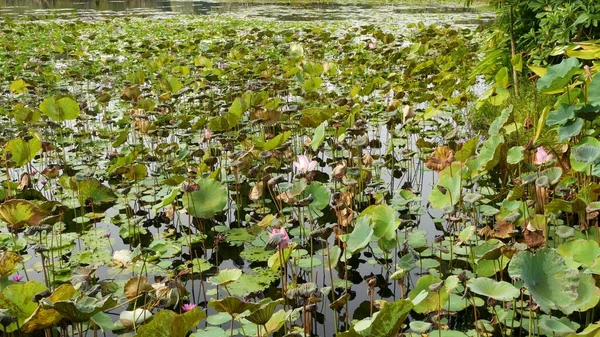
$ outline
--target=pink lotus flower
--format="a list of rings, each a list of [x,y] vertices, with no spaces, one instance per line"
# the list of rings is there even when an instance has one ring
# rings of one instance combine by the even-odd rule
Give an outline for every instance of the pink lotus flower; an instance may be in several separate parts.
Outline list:
[[[13,276],[12,279],[15,282],[19,282],[24,278],[21,275],[17,274]]]
[[[277,229],[279,228],[274,228],[272,232],[272,233],[269,234],[269,242],[271,246],[277,246],[281,249],[285,248],[289,245],[290,240],[289,236],[285,228]]]
[[[311,161],[307,156],[303,154],[304,155],[298,155],[298,161],[293,161],[293,165],[298,171],[298,173],[307,173],[316,169],[317,163],[315,160]]]
[[[189,303],[187,304],[183,304],[181,309],[182,309],[183,312],[187,312],[192,310],[196,308],[197,306],[197,305],[193,303]]]
[[[204,134],[204,139],[207,140],[211,138],[212,134],[210,130],[211,129],[206,128]]]
[[[536,165],[542,165],[549,162],[553,159],[553,155],[547,153],[544,148],[540,146],[541,147],[538,147],[534,157],[533,163]]]

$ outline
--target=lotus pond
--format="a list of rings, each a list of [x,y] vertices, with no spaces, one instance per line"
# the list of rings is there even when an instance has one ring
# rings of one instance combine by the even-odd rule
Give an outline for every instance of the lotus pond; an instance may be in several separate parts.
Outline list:
[[[595,128],[600,98],[600,76],[590,60],[600,59],[597,45],[565,46],[554,54],[570,56],[554,66],[530,66],[538,75],[530,116],[522,119],[511,106],[501,107],[510,91],[508,69],[501,68],[490,86],[476,72],[487,37],[485,32],[457,25],[309,23],[184,16],[153,18],[135,16],[98,21],[4,19],[0,41],[0,150],[0,328],[4,336],[415,336],[595,336],[600,333],[598,318],[600,255],[598,223],[600,145]],[[472,110],[488,103],[495,115],[484,129],[473,127]]]

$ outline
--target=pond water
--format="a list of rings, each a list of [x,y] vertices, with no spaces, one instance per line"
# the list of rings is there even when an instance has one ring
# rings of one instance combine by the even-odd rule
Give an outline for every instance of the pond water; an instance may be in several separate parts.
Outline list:
[[[433,2],[424,2],[420,4],[382,4],[376,5],[362,4],[291,4],[283,2],[266,2],[257,4],[237,2],[201,1],[165,1],[139,0],[109,1],[105,0],[87,1],[41,0],[0,0],[0,16],[14,17],[24,15],[38,17],[56,16],[69,18],[75,15],[80,19],[93,20],[109,17],[138,15],[157,18],[181,14],[194,15],[219,15],[240,18],[288,21],[322,21],[326,22],[337,21],[349,21],[359,23],[393,24],[399,26],[417,22],[457,24],[472,27],[491,22],[494,16],[492,12],[480,11],[458,5],[440,5]]]
[[[285,61],[289,50],[288,42],[299,37],[320,48],[327,48],[321,45],[321,37],[330,38],[339,44],[339,50],[328,50],[329,55],[321,60],[336,60],[349,68],[358,63],[357,72],[362,64],[372,62],[373,69],[381,66],[387,74],[405,71],[388,59],[375,60],[383,53],[392,50],[402,50],[404,58],[418,58],[417,67],[431,59],[445,56],[437,51],[420,55],[408,50],[411,43],[400,40],[388,48],[387,44],[392,44],[392,38],[373,28],[356,28],[351,38],[344,38],[344,30],[333,30],[331,36],[320,36],[321,32],[303,31],[296,26],[285,29],[278,26],[271,21],[285,21],[296,22],[313,21],[322,24],[332,21],[346,27],[375,23],[402,30],[410,23],[420,22],[449,24],[461,28],[473,28],[492,19],[492,15],[456,6],[372,5],[309,5],[265,4],[257,5],[195,1],[96,1],[86,2],[48,1],[14,1],[0,0],[0,16],[15,18],[30,18],[54,22],[70,21],[71,27],[79,25],[73,19],[93,22],[117,19],[117,26],[113,32],[99,32],[106,45],[98,45],[95,39],[99,39],[93,31],[94,26],[84,26],[74,34],[70,31],[48,30],[44,36],[53,42],[37,48],[49,48],[42,57],[32,48],[21,49],[16,55],[23,58],[23,63],[38,63],[47,69],[63,75],[56,78],[57,91],[71,93],[87,103],[84,121],[63,123],[67,133],[66,137],[57,133],[57,128],[50,124],[43,127],[45,134],[55,137],[57,144],[62,144],[63,157],[44,154],[32,161],[33,166],[28,165],[21,169],[12,170],[8,175],[11,181],[17,181],[24,171],[31,171],[32,167],[43,168],[70,159],[68,170],[78,177],[94,177],[118,193],[119,199],[104,203],[102,207],[95,209],[94,201],[87,205],[88,199],[79,202],[69,191],[69,182],[50,181],[47,185],[40,185],[48,181],[38,174],[35,178],[36,182],[35,188],[40,189],[48,200],[58,200],[70,206],[64,219],[65,229],[58,225],[56,231],[59,238],[66,234],[68,239],[77,237],[65,247],[60,247],[56,253],[57,266],[67,265],[74,260],[82,261],[81,265],[97,264],[96,274],[99,280],[115,279],[122,286],[128,278],[144,273],[149,276],[164,276],[165,270],[171,267],[170,262],[180,266],[195,258],[206,258],[205,262],[221,269],[236,268],[248,273],[255,269],[266,265],[266,259],[251,260],[242,258],[245,249],[260,248],[268,238],[265,232],[258,234],[244,228],[255,227],[255,220],[265,215],[265,209],[275,213],[277,198],[267,195],[267,201],[249,200],[250,183],[259,183],[254,175],[239,185],[233,178],[233,172],[227,172],[236,156],[240,156],[240,151],[226,150],[226,146],[230,145],[239,150],[248,144],[244,141],[247,134],[256,141],[267,132],[277,132],[283,135],[299,112],[289,107],[299,103],[309,106],[313,101],[333,105],[332,100],[349,94],[353,78],[349,81],[346,73],[332,73],[332,81],[339,81],[338,85],[317,86],[318,95],[308,89],[303,89],[297,93],[307,96],[295,101],[290,88],[280,89],[276,77],[268,77],[272,82],[262,80],[256,74],[262,75],[269,66],[266,62],[261,70],[254,68],[259,60],[264,63],[263,55],[276,54],[274,63],[288,71]],[[329,142],[314,150],[314,157],[320,163],[314,185],[325,185],[333,191],[351,191],[361,180],[355,196],[348,192],[358,205],[356,211],[362,211],[378,197],[392,199],[398,196],[398,191],[414,192],[413,199],[400,206],[404,220],[413,225],[414,229],[422,230],[425,243],[419,246],[419,265],[406,276],[407,282],[401,287],[396,281],[390,281],[389,277],[401,255],[399,250],[409,245],[401,242],[408,237],[408,231],[400,233],[397,246],[392,250],[393,254],[383,253],[374,242],[369,249],[348,260],[347,271],[340,267],[332,273],[331,279],[323,266],[306,271],[307,252],[296,257],[303,262],[304,266],[294,265],[298,282],[314,281],[319,289],[333,286],[336,299],[343,295],[344,286],[348,289],[350,299],[343,310],[329,310],[327,295],[315,314],[314,326],[311,332],[313,336],[333,336],[335,332],[334,322],[339,321],[338,331],[348,330],[351,319],[362,319],[370,315],[370,289],[364,279],[370,276],[376,277],[377,282],[371,291],[375,292],[374,298],[392,300],[406,296],[406,290],[414,286],[415,280],[430,268],[435,269],[446,261],[437,261],[437,252],[429,247],[439,233],[434,224],[433,218],[441,218],[441,212],[427,209],[427,201],[439,173],[424,169],[423,154],[416,155],[421,146],[429,147],[441,141],[445,135],[437,134],[438,130],[450,130],[454,128],[453,120],[443,118],[414,123],[414,132],[404,131],[394,116],[381,117],[382,106],[393,103],[382,90],[365,90],[365,94],[355,98],[357,105],[363,104],[368,118],[366,127],[354,129],[352,123],[341,118],[337,123],[347,123],[348,141],[328,135]],[[152,206],[168,196],[173,189],[167,184],[158,183],[159,179],[164,181],[171,176],[169,169],[184,180],[178,184],[182,189],[188,185],[181,185],[191,173],[180,167],[165,167],[166,163],[176,165],[178,156],[195,160],[199,157],[190,153],[203,152],[214,153],[213,158],[221,163],[223,169],[217,169],[213,175],[220,176],[228,189],[226,200],[228,211],[211,219],[191,221],[187,214],[173,213],[169,221],[164,222],[164,214],[158,214]],[[217,134],[207,143],[197,141],[198,130],[189,121],[197,122],[203,115],[196,113],[187,114],[186,110],[200,109],[200,102],[216,102],[216,106],[209,106],[211,118],[217,118],[230,107],[233,96],[243,94],[260,85],[267,87],[273,95],[272,100],[282,100],[281,109],[294,116],[264,127],[249,123],[241,126],[235,138],[230,138],[228,130],[221,135]],[[192,72],[194,76],[182,75],[187,85],[195,89],[181,87],[165,95],[157,95],[156,91],[164,90],[163,75],[158,71],[149,73],[148,77],[139,81],[139,90],[144,92],[145,97],[156,97],[157,106],[152,105],[152,115],[134,117],[121,125],[133,106],[126,98],[126,87],[137,80],[131,76],[154,66],[161,67],[170,61],[168,55],[178,55],[179,50],[184,54],[181,63],[193,61],[195,68],[184,70],[169,66],[167,73]],[[177,150],[165,151],[163,159],[157,160],[151,156],[139,160],[143,163],[144,177],[140,180],[133,178],[132,183],[117,184],[115,174],[106,172],[118,156],[123,159],[140,148],[155,152],[163,145],[171,146]],[[119,268],[111,264],[112,252],[123,249],[134,249],[137,245],[152,250],[160,251],[162,263],[157,262],[150,271],[139,264],[125,268]],[[190,295],[189,301],[207,307],[206,298],[225,294],[223,290],[207,283],[207,277],[217,274],[214,266],[203,275],[186,278],[185,273],[181,276]],[[378,158],[378,167],[373,169],[373,179],[364,177],[365,170],[354,167],[348,177],[334,183],[329,179],[336,164],[358,155],[357,166],[362,167],[361,157],[367,153]],[[301,243],[304,251],[312,249],[311,240],[305,241],[304,207],[288,206],[278,212],[295,227],[289,231],[296,240]],[[211,15],[209,19],[223,25],[223,36],[214,39],[210,34],[212,28],[198,28],[206,23],[197,18],[183,17],[182,23],[186,28],[199,34],[201,38],[191,40],[192,34],[181,33],[177,26],[178,14]],[[43,270],[32,244],[28,244],[27,250],[29,257],[25,264],[30,271],[29,278],[42,281],[51,275]],[[141,17],[167,21],[169,27],[160,35],[138,33],[143,21]],[[309,219],[310,226],[323,226],[334,223],[336,219],[327,194],[323,211],[318,220]],[[245,27],[238,32],[227,24],[223,24],[223,18],[266,20],[265,26]],[[274,170],[285,180],[298,184],[300,179],[291,170],[293,159],[291,155],[285,158],[288,162]],[[296,149],[303,149],[299,143],[307,136],[313,136],[313,127],[307,127],[308,132],[296,128],[290,141]],[[158,136],[142,131],[144,120],[154,123],[167,132],[172,132],[169,137]],[[185,239],[186,230],[193,231],[196,236],[208,235],[205,242],[186,245]],[[281,283],[274,282],[263,291],[265,296],[276,298],[282,295],[278,293]],[[189,44],[181,46],[169,45],[168,34],[179,34],[182,40],[190,39]],[[9,118],[3,118],[2,136],[9,138],[15,132]],[[315,250],[327,246],[341,245],[336,235],[316,244]],[[14,96],[7,96],[0,101],[7,110],[17,103]],[[68,281],[64,274],[72,270],[53,271],[52,278]],[[227,332],[229,321],[216,324],[202,323],[204,327],[221,327]],[[68,48],[79,41],[87,45],[79,51],[70,52]],[[79,75],[76,71],[96,71],[89,64],[97,65],[98,72],[88,78],[87,74]],[[374,40],[376,35],[380,40],[379,45],[372,45],[362,40],[367,35]],[[282,156],[287,148],[282,145],[270,149]],[[54,234],[45,237],[41,243],[52,246]],[[461,315],[457,318],[449,318],[453,327],[460,326]],[[168,111],[174,112],[183,114],[167,122]],[[421,114],[430,106],[426,104],[414,104]],[[116,169],[123,174],[134,162],[130,162]],[[123,308],[107,313],[115,320]],[[236,73],[243,80],[224,76],[229,71]],[[235,48],[240,46],[247,47],[244,51],[254,58],[249,58]],[[364,55],[357,59],[351,50],[363,50]],[[113,145],[114,138],[126,137],[120,145]],[[264,170],[273,169],[274,161],[262,163],[266,166]],[[65,49],[53,49],[53,43],[57,43],[64,44]],[[132,25],[119,17],[135,17]],[[252,51],[253,47],[261,45],[265,53]],[[36,70],[46,78],[52,77],[52,73]],[[455,31],[442,29],[442,33],[454,36]],[[209,58],[197,60],[193,58],[203,53]],[[101,251],[96,255],[86,255],[87,250]],[[429,75],[417,75],[423,81],[430,80]],[[451,88],[444,93],[450,97],[456,92]],[[362,76],[369,76],[376,72],[367,69]],[[84,54],[89,51],[91,56],[89,60],[79,56]],[[476,85],[470,90],[478,94],[481,88]],[[474,52],[468,47],[462,46],[465,54]],[[155,63],[141,64],[147,60],[156,57]],[[285,81],[295,84],[295,77],[290,78],[285,77]],[[214,317],[217,312],[208,308],[207,313]],[[337,59],[340,54],[346,55],[347,61]],[[421,88],[414,91],[414,95],[428,90]],[[367,143],[361,145],[362,135],[366,135]],[[219,239],[219,233],[227,233],[226,239]],[[280,192],[289,187],[287,183],[283,183]],[[214,76],[222,76],[223,82],[216,81]],[[346,103],[339,103],[340,109],[345,109]],[[6,228],[1,228],[0,234],[7,234]],[[447,46],[446,53],[457,46]],[[101,102],[103,94],[109,95],[105,101]],[[20,102],[29,98],[16,96]],[[221,52],[220,47],[227,48],[228,53]],[[426,29],[422,42],[428,39]],[[8,245],[8,234],[2,244]],[[239,285],[234,291],[243,293]],[[214,74],[205,72],[206,69],[214,70]],[[429,146],[418,142],[432,142]],[[131,54],[121,53],[126,48]],[[205,163],[200,161],[196,164],[201,167]],[[264,38],[266,42],[253,42]],[[299,325],[302,319],[298,319],[294,322]],[[313,56],[320,52],[315,48]],[[307,67],[307,79],[311,70]],[[337,92],[343,87],[343,95]],[[63,255],[62,248],[69,251]],[[134,104],[142,100],[139,96]],[[442,39],[440,45],[448,42]],[[113,337],[119,334],[107,333]],[[173,268],[169,272],[181,270]],[[206,225],[211,229],[205,232]],[[39,88],[42,92],[48,88]],[[397,158],[401,158],[401,162],[396,162]],[[311,264],[314,259],[308,258]],[[168,51],[164,55],[163,48]],[[376,101],[375,106],[369,104]],[[342,150],[334,148],[338,145]],[[174,125],[182,121],[181,125]]]

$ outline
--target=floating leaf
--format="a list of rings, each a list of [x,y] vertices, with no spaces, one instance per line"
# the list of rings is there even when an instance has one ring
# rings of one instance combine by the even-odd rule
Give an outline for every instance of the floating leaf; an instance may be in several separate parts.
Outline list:
[[[221,269],[217,275],[209,278],[208,281],[209,282],[215,285],[219,285],[223,286],[231,283],[239,279],[242,274],[242,270],[238,269]]]

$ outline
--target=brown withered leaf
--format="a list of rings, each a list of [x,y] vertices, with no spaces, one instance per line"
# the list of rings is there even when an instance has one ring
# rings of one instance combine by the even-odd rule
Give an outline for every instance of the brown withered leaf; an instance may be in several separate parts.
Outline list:
[[[514,224],[504,220],[501,220],[497,222],[493,231],[493,236],[497,238],[504,239],[510,238],[511,234],[514,230],[515,229]]]
[[[454,160],[454,151],[447,146],[440,146],[434,150],[433,154],[429,157],[425,163],[426,167],[434,171],[440,172],[445,168],[451,165]]]
[[[543,246],[546,242],[544,237],[542,231],[537,230],[535,231],[531,231],[527,229],[524,229],[524,232],[525,242],[529,248],[535,249]]]
[[[126,297],[130,300],[137,297],[143,293],[152,290],[152,286],[144,276],[137,276],[129,279],[126,283],[124,287],[124,293]]]

